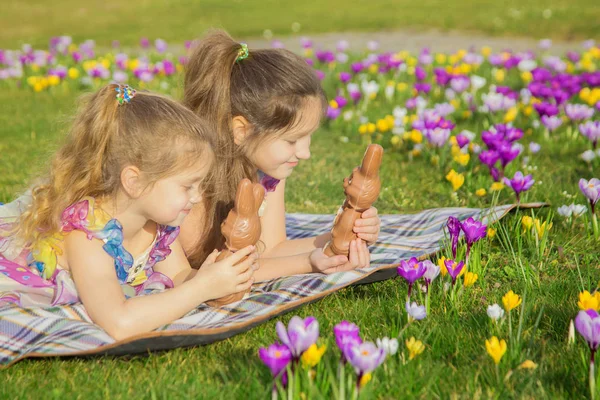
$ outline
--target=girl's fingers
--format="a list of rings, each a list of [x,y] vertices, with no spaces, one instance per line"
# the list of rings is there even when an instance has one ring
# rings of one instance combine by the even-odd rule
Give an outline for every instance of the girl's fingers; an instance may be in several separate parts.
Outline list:
[[[377,216],[378,215],[378,211],[375,207],[371,207],[361,214],[361,218],[364,219],[366,219]]]
[[[251,279],[254,272],[250,267],[247,271],[237,276],[237,282],[240,284],[246,282],[250,279]]]
[[[245,291],[251,287],[254,282],[254,278],[252,277],[247,281],[236,286],[236,292],[240,292]]]
[[[255,250],[255,246],[251,245],[237,251],[232,255],[228,259],[232,261],[232,265],[234,265],[245,257],[249,255]]]
[[[352,240],[350,244],[349,255],[349,263],[350,263],[352,267],[354,267],[358,266],[359,261],[358,250],[356,240]]]

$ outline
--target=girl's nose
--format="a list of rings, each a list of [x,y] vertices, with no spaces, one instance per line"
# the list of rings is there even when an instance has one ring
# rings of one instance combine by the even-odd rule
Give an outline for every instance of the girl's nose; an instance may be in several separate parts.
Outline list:
[[[296,152],[296,157],[299,159],[305,160],[309,159],[311,155],[310,150],[310,142],[306,143],[304,143],[298,146]]]

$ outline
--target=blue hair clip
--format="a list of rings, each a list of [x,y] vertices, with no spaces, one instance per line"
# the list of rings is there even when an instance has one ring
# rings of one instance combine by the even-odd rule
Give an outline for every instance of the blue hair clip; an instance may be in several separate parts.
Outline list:
[[[125,103],[130,103],[132,98],[136,96],[136,90],[132,88],[128,85],[118,85],[118,87],[114,89],[117,93],[116,98],[118,101],[119,105],[123,105]]]

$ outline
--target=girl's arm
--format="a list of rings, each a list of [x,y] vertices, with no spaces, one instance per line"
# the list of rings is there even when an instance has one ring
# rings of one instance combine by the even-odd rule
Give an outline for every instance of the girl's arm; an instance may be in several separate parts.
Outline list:
[[[252,274],[250,267],[255,258],[251,257],[237,266],[229,268],[224,268],[223,262],[212,264],[218,268],[206,268],[203,275],[197,274],[195,278],[181,283],[173,289],[160,293],[126,299],[119,284],[114,267],[114,260],[104,251],[100,240],[89,240],[84,232],[74,231],[65,236],[65,255],[75,283],[77,291],[88,313],[93,321],[107,331],[109,335],[118,340],[155,329],[179,318],[205,301],[239,291],[243,285],[239,282],[251,282],[249,278]],[[226,260],[231,265],[250,253],[246,248]],[[183,267],[175,276],[175,280],[181,280],[186,271]],[[175,271],[175,269],[167,265],[166,270]],[[208,258],[217,258],[215,254]]]

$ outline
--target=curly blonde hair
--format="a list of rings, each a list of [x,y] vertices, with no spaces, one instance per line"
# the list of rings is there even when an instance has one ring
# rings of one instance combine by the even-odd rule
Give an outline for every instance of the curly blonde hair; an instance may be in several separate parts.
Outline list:
[[[124,167],[131,165],[138,167],[149,185],[191,166],[198,161],[199,157],[209,163],[209,168],[214,163],[213,140],[204,122],[186,107],[166,97],[148,92],[138,92],[129,104],[119,105],[116,97],[118,85],[111,84],[84,98],[65,143],[54,156],[48,173],[39,179],[40,183],[31,188],[32,203],[21,216],[16,227],[16,233],[23,243],[31,245],[40,239],[61,231],[61,213],[69,206],[88,196],[99,198],[116,195],[121,185],[121,172]]]

